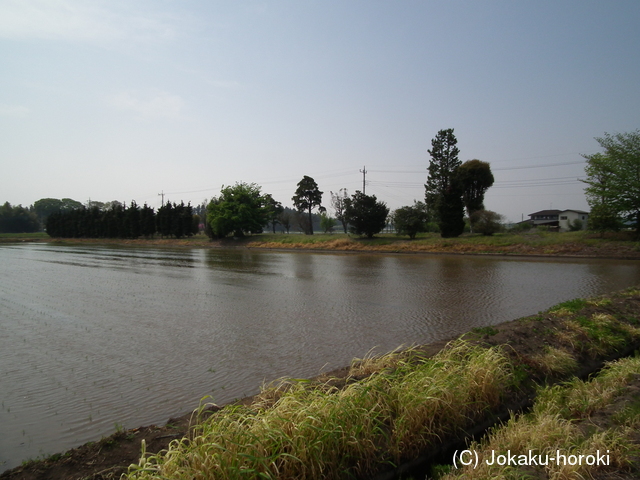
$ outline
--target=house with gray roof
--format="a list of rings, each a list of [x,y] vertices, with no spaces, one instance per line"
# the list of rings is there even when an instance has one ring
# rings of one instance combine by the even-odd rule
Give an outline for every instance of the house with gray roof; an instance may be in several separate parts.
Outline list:
[[[571,209],[567,210],[544,210],[527,215],[530,217],[530,223],[535,226],[540,226],[557,227],[559,231],[569,231],[572,224],[578,219],[582,224],[582,229],[586,229],[588,217],[589,213],[581,210],[576,210]]]

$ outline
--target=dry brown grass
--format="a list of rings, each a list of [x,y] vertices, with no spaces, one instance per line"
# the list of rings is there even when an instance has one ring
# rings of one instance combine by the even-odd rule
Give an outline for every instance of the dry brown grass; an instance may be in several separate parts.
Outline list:
[[[173,442],[167,452],[147,458],[129,472],[129,479],[259,478],[313,479],[318,478],[342,478],[346,475],[369,476],[391,460],[397,462],[438,441],[442,436],[459,433],[463,428],[483,417],[487,411],[499,405],[504,395],[513,387],[512,364],[500,348],[484,348],[457,340],[431,359],[415,358],[410,362],[399,361],[398,354],[365,362],[365,369],[369,369],[373,363],[382,369],[357,382],[349,383],[342,389],[311,388],[300,382],[290,383],[264,399],[268,405],[226,407],[197,426],[193,438]]]
[[[450,480],[461,478],[471,480],[493,478],[501,479],[532,478],[567,479],[589,479],[598,474],[613,474],[629,468],[638,450],[632,446],[632,437],[636,432],[636,426],[640,420],[640,410],[627,414],[626,424],[602,429],[594,424],[589,428],[582,428],[578,421],[609,405],[624,392],[628,381],[640,372],[640,357],[609,364],[603,372],[590,382],[583,382],[577,379],[562,386],[547,387],[541,391],[531,413],[518,417],[514,416],[504,425],[494,428],[482,442],[474,442],[468,449],[478,452],[480,458],[476,469],[472,466],[461,468],[443,476],[441,480]],[[588,465],[586,461],[571,466],[568,462],[548,461],[546,465],[488,465],[494,455],[504,455],[510,452],[514,455],[528,455],[530,450],[535,456],[541,455],[555,458],[557,454],[583,456],[602,454],[608,455],[608,465]]]

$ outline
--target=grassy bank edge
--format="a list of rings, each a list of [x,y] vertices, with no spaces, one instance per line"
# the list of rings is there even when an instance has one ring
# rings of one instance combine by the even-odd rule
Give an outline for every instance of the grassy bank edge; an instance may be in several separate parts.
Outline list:
[[[464,465],[458,463],[434,467],[429,477],[436,480],[503,478],[612,478],[639,478],[640,437],[637,432],[640,425],[640,356],[610,362],[594,377],[586,381],[576,378],[563,384],[541,388],[531,411],[523,415],[512,414],[508,422],[493,428],[486,437],[469,445],[467,458],[463,459]],[[478,454],[477,462],[469,462],[472,452]]]
[[[220,240],[210,240],[202,234],[182,239],[167,238],[133,239],[60,239],[48,237],[45,233],[27,234],[0,234],[0,243],[40,242],[67,245],[118,245],[164,247],[235,248],[344,252],[484,254],[502,255],[553,256],[634,259],[640,259],[640,242],[629,232],[612,233],[604,236],[583,231],[559,233],[537,230],[523,233],[502,233],[491,236],[465,234],[458,238],[444,239],[437,234],[421,234],[414,240],[392,234],[380,234],[372,239],[362,238],[344,234],[318,234],[314,235],[266,233],[248,236],[240,239],[228,238]]]
[[[441,443],[443,439],[460,436],[473,425],[495,416],[515,399],[534,395],[538,385],[552,383],[595,368],[597,364],[637,347],[640,339],[640,291],[631,289],[610,296],[566,302],[536,316],[518,320],[517,327],[543,339],[543,351],[527,352],[500,339],[501,326],[478,329],[455,341],[434,356],[423,354],[420,348],[355,363],[342,386],[338,379],[327,379],[315,384],[291,382],[264,391],[251,405],[224,409],[194,426],[191,437],[174,441],[165,452],[148,456],[130,468],[128,478],[245,478],[249,475],[265,478],[337,478],[370,476],[389,469]]]

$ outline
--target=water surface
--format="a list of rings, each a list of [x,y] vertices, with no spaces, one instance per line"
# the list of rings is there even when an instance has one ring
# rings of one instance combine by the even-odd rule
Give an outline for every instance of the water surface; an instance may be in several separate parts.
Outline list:
[[[116,425],[128,428],[153,423],[164,423],[168,418],[194,409],[201,398],[210,395],[217,404],[257,392],[262,383],[282,376],[307,377],[344,365],[375,347],[386,352],[399,346],[425,343],[459,334],[473,327],[494,324],[538,312],[566,299],[611,291],[640,283],[640,263],[605,260],[518,259],[474,256],[348,254],[205,249],[175,249],[28,244],[0,246],[0,464],[0,472],[26,459],[61,451],[114,432]]]

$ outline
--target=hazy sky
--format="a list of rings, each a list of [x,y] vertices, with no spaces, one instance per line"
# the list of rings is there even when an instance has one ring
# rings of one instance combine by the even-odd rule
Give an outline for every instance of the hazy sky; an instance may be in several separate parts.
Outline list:
[[[594,136],[640,129],[640,2],[636,0],[434,1],[236,1],[156,0],[152,1],[0,0],[0,201],[26,205],[45,197],[106,201],[115,200],[160,206],[162,190],[168,200],[198,203],[219,193],[221,186],[241,181],[256,183],[287,207],[303,174],[316,178],[328,207],[329,191],[362,189],[362,169],[366,164],[366,191],[394,208],[423,199],[431,140],[441,128],[454,128],[462,161],[475,158],[490,162],[497,182],[487,195],[485,205],[514,221],[540,209],[588,208],[583,192],[584,159],[579,154],[601,151]]]

